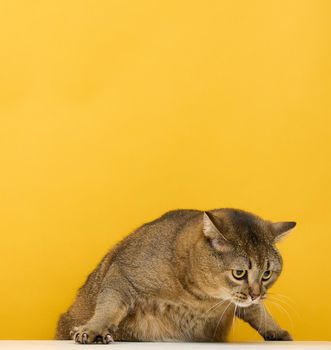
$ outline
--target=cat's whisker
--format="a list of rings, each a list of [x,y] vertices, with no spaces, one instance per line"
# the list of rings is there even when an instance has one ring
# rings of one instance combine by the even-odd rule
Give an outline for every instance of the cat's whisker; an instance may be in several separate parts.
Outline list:
[[[268,296],[271,296],[276,297],[284,303],[293,308],[293,310],[296,310],[297,312],[297,304],[294,299],[291,298],[283,294],[277,293],[268,292]]]
[[[286,299],[290,302],[294,304],[295,304],[295,300],[286,295],[278,293],[270,292],[269,290],[268,295],[274,295],[280,297],[282,297]]]
[[[263,332],[267,331],[266,330],[266,321],[267,315],[266,308],[263,308],[264,312],[264,327]]]
[[[239,310],[239,315],[240,313],[240,308],[238,309],[238,305],[236,303],[233,316],[232,324],[233,330],[233,336],[235,333],[235,326],[236,322],[234,321],[236,321],[235,316],[236,318],[236,313],[237,309]],[[239,292],[237,293],[241,293],[243,289],[243,287],[242,285],[239,289]]]
[[[268,299],[275,300],[283,303],[292,309],[295,310],[293,306],[291,304],[284,300],[280,298],[275,296],[276,295],[268,295]]]
[[[261,333],[262,321],[262,309],[264,309],[264,307],[261,307],[260,310],[260,321],[258,331],[258,333]]]
[[[222,305],[227,301],[229,301],[229,299],[226,299],[222,300],[219,302],[215,304],[204,313],[207,314],[213,309],[215,310]],[[208,320],[208,318],[206,318],[205,323],[206,324]]]
[[[274,301],[270,300],[268,301],[272,303],[281,309],[287,316],[290,321],[291,325],[291,330],[293,330],[294,326],[293,320],[290,315],[288,311],[280,304]]]
[[[218,327],[225,313],[229,307],[232,303],[231,300],[230,300],[228,305],[226,307],[221,315],[221,316],[215,328],[214,332],[213,337],[215,337]]]
[[[223,304],[230,299],[223,299],[225,300],[220,300],[222,301],[218,302],[215,304],[204,313],[206,314],[210,312],[210,311],[216,308],[217,308]]]
[[[296,308],[297,306],[294,300],[282,294],[276,293],[268,292],[268,294],[266,295],[276,297],[278,298],[285,303],[289,305],[291,305],[292,308]]]
[[[302,317],[301,316],[298,312],[294,307],[294,306],[283,300],[279,298],[278,298],[274,295],[269,295],[269,299],[273,300],[280,303],[284,303],[285,305],[291,309],[300,320],[301,321],[302,321]]]
[[[235,305],[232,319],[231,326],[232,335],[234,335],[235,318],[235,314],[237,309],[237,305],[235,302]]]
[[[205,315],[207,315],[210,311],[214,309],[215,310],[220,306],[224,304],[225,302],[229,300],[230,299],[225,299],[223,300],[222,300],[218,302],[215,304],[205,312]],[[208,318],[206,318],[205,323],[206,324],[208,320]],[[227,290],[223,287],[220,287],[225,290]]]
[[[235,316],[237,308],[238,307],[237,304],[235,304],[234,313],[233,312],[232,326],[231,325],[232,329],[232,333],[234,336],[235,321]]]
[[[272,314],[270,310],[266,304],[264,302],[264,309],[263,307],[264,312],[265,326],[263,332],[266,332],[266,322],[267,312],[269,315],[273,315]]]

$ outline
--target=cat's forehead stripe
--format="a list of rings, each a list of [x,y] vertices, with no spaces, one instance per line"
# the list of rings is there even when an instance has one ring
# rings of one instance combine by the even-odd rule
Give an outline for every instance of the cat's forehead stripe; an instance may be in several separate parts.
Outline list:
[[[252,262],[250,258],[249,260],[248,269],[252,269]]]

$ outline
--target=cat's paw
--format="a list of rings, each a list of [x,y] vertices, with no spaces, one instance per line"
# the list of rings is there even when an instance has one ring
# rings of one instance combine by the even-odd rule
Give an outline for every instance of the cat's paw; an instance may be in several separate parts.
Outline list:
[[[273,331],[266,331],[266,333],[264,335],[264,340],[269,341],[291,341],[293,340],[290,334],[285,330],[277,330]]]
[[[78,326],[80,327],[75,327],[70,333],[72,337],[72,338],[76,343],[83,344],[99,343],[108,344],[114,342],[113,336],[112,335],[108,329],[105,330],[100,332],[95,331],[88,327],[84,326]]]

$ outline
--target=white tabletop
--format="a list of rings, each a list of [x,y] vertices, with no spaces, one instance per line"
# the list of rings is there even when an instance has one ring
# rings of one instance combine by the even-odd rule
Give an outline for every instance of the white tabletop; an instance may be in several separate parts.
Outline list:
[[[144,349],[151,350],[155,349],[162,350],[214,350],[223,348],[237,350],[250,349],[254,349],[258,348],[263,349],[267,347],[272,348],[272,350],[285,349],[289,349],[293,350],[300,349],[308,350],[317,349],[327,349],[331,350],[331,342],[270,342],[248,343],[152,343],[134,342],[136,343],[119,342],[106,345],[101,344],[83,345],[76,344],[72,341],[61,341],[43,340],[39,341],[11,340],[2,340],[0,343],[0,349],[3,350],[7,349],[10,350],[17,349],[38,350],[42,349],[49,350],[61,349],[70,350],[77,350],[77,347],[87,346],[89,350],[103,347],[107,346],[112,347],[118,350],[140,350]]]

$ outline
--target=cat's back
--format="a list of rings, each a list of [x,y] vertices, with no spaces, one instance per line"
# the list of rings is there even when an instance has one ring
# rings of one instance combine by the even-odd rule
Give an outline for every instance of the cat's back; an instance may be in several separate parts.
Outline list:
[[[122,259],[124,254],[126,259],[128,254],[133,254],[136,258],[140,256],[152,258],[157,253],[159,257],[162,253],[166,254],[162,257],[166,259],[169,254],[169,248],[171,251],[177,235],[181,232],[184,227],[198,217],[202,212],[198,210],[180,209],[167,212],[157,219],[143,225],[134,231],[119,243],[113,251],[114,260]]]
[[[174,210],[167,212],[160,217],[154,220],[143,225],[135,231],[136,233],[140,232],[142,233],[151,235],[159,233],[167,234],[168,233],[176,233],[186,224],[194,218],[203,212],[198,210],[184,209],[177,209],[179,210]]]

